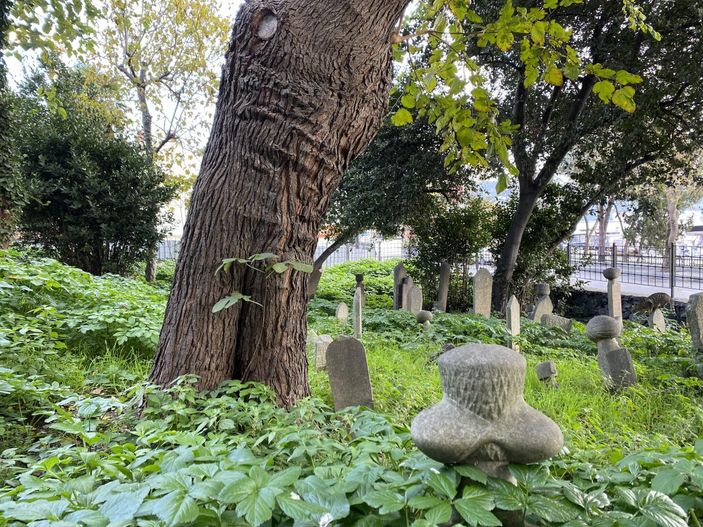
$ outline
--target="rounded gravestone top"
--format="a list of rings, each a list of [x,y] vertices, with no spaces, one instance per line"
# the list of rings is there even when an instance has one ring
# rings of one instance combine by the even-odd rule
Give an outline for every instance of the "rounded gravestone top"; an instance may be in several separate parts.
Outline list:
[[[426,322],[431,322],[433,319],[433,315],[430,311],[422,310],[417,313],[416,318],[418,324],[422,324]]]
[[[549,284],[543,283],[538,283],[535,287],[535,291],[538,297],[548,296],[550,293],[550,288]]]
[[[603,275],[606,279],[611,280],[615,279],[621,276],[621,270],[617,268],[612,267],[605,269],[602,273]]]
[[[622,321],[606,315],[600,315],[591,319],[586,326],[586,334],[589,339],[593,341],[598,341],[608,339],[616,338],[622,333],[623,327]]]

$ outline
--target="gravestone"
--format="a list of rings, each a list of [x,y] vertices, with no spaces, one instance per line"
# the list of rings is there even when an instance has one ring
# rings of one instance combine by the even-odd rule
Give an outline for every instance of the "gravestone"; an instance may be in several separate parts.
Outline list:
[[[322,273],[322,269],[314,269],[311,273],[308,282],[308,296],[311,297],[315,295],[318,286],[321,278]]]
[[[543,382],[548,382],[556,385],[556,379],[557,373],[556,364],[552,361],[546,361],[538,364],[535,367],[538,379]]]
[[[656,331],[663,333],[666,332],[666,322],[665,318],[661,309],[657,308],[651,311],[648,317],[648,326]]]
[[[603,271],[603,275],[608,281],[608,312],[609,316],[622,320],[622,301],[620,280],[621,272],[618,268],[608,268]]]
[[[526,362],[523,356],[505,347],[491,344],[469,344],[451,350],[441,355],[438,360],[444,398],[437,404],[421,412],[412,422],[411,435],[416,446],[429,457],[445,464],[473,464],[489,475],[515,481],[507,469],[509,463],[531,463],[544,460],[557,454],[563,445],[563,437],[559,428],[553,421],[525,403],[523,396]]]
[[[326,356],[327,350],[329,346],[333,340],[331,336],[327,335],[320,335],[315,341],[315,366],[317,370],[322,370],[326,368]]]
[[[342,335],[338,337],[328,346],[326,358],[327,368],[334,404],[335,411],[351,406],[366,406],[373,409],[373,401],[365,350],[360,341],[354,338]]]
[[[420,286],[415,284],[409,276],[404,283],[403,289],[405,294],[405,300],[404,298],[403,308],[415,315],[422,310],[423,302],[422,291]]]
[[[490,318],[491,312],[492,290],[493,276],[486,268],[480,268],[473,277],[473,306],[474,314],[482,316],[486,318]]]
[[[336,309],[335,316],[339,322],[343,324],[347,324],[349,315],[349,309],[346,303],[343,302],[338,305]]]
[[[553,311],[553,305],[549,295],[550,295],[550,285],[545,283],[540,283],[535,286],[535,289],[537,299],[529,317],[532,321],[541,322],[543,314],[551,314]]]
[[[431,326],[431,323],[433,319],[433,312],[422,310],[417,313],[416,318],[417,323],[423,325],[424,330],[429,330]]]
[[[352,318],[353,332],[355,338],[360,339],[362,335],[363,319],[363,299],[362,301],[363,290],[360,288],[356,288],[355,293],[353,299],[352,314]]]
[[[552,313],[545,313],[541,318],[540,322],[543,327],[557,327],[570,334],[572,330],[573,322],[571,319],[559,316]]]
[[[451,275],[451,266],[444,260],[440,265],[440,269],[438,293],[438,299],[434,306],[435,310],[445,312],[447,307],[448,293]]]
[[[402,263],[400,263],[394,267],[394,278],[393,301],[393,309],[398,310],[403,308],[403,302],[404,294],[403,289],[404,283],[404,279],[408,277],[407,273]]]
[[[366,300],[365,291],[365,286],[363,282],[364,276],[363,274],[355,274],[356,284],[355,291],[360,291],[360,296],[361,306],[362,310],[365,306],[365,298]]]
[[[520,305],[515,295],[512,294],[506,306],[506,321],[509,334],[509,340],[508,345],[515,351],[519,352],[519,346],[516,341],[515,337],[520,334],[520,326],[521,318]]]
[[[586,334],[589,339],[597,343],[598,353],[597,358],[600,370],[609,388],[617,391],[637,383],[636,371],[630,354],[627,349],[620,347],[617,339],[623,331],[622,321],[606,315],[599,315],[589,321],[586,327]]]
[[[690,296],[686,309],[687,322],[690,332],[694,351],[703,352],[703,293],[697,293]]]

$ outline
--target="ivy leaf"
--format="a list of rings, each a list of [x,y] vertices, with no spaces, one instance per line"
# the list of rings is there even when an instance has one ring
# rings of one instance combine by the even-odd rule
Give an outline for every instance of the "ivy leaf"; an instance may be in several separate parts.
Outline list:
[[[635,91],[631,86],[626,86],[615,91],[612,97],[612,102],[619,107],[626,111],[630,113],[634,112],[636,108],[636,105],[633,99]]]
[[[612,82],[606,80],[602,80],[594,84],[593,91],[603,102],[608,103],[611,101],[614,90],[615,92],[615,87]]]
[[[169,525],[174,526],[193,522],[199,516],[199,509],[195,500],[182,490],[178,490],[165,495],[154,503],[153,510],[158,517]]]
[[[401,108],[391,117],[391,121],[393,125],[398,126],[402,126],[408,124],[412,124],[413,120],[412,114],[405,108]]]

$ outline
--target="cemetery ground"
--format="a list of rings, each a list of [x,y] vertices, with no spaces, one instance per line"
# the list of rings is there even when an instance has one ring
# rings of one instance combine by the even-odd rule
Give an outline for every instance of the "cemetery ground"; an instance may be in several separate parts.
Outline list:
[[[461,314],[435,314],[430,329],[423,329],[409,312],[392,310],[393,262],[355,262],[326,270],[308,312],[310,381],[313,396],[287,411],[276,406],[271,392],[264,386],[231,381],[212,393],[197,393],[190,377],[165,391],[145,384],[158,334],[170,283],[169,265],[159,270],[157,285],[109,275],[98,278],[50,260],[10,251],[0,262],[0,525],[62,526],[289,525],[500,525],[494,509],[517,511],[528,525],[699,526],[703,518],[703,381],[694,375],[697,366],[688,332],[670,320],[666,333],[658,334],[636,321],[626,321],[621,344],[632,352],[639,383],[616,394],[607,391],[598,369],[595,344],[586,337],[584,324],[576,322],[572,334],[523,321],[518,343],[528,365],[524,399],[556,422],[564,433],[565,447],[559,455],[540,464],[510,466],[518,485],[488,478],[473,466],[445,467],[417,451],[409,436],[412,417],[442,398],[436,360],[444,345],[474,342],[505,344],[508,336],[504,320]],[[354,408],[334,413],[327,372],[317,371],[311,345],[315,335],[352,334],[352,326],[340,324],[334,314],[339,301],[351,305],[356,272],[365,273],[366,303],[362,341],[366,349],[375,410]],[[556,362],[558,386],[538,381],[533,366],[547,359]]]

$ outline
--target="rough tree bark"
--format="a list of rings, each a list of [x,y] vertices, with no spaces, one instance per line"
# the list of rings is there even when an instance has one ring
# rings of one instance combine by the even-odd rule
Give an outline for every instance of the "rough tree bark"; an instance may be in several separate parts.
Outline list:
[[[307,274],[291,270],[273,277],[247,268],[237,268],[230,274],[214,274],[222,259],[271,252],[285,260],[312,261],[319,227],[332,195],[350,161],[366,147],[382,123],[391,79],[391,39],[393,30],[409,0],[256,0],[245,3],[238,14],[224,68],[213,126],[194,190],[173,286],[150,380],[165,385],[186,372],[200,375],[199,387],[209,389],[230,378],[265,382],[277,392],[279,403],[288,406],[309,393],[305,349],[306,330]],[[261,304],[241,303],[213,315],[212,305],[233,291],[243,292]]]

